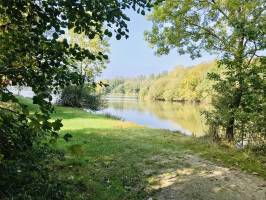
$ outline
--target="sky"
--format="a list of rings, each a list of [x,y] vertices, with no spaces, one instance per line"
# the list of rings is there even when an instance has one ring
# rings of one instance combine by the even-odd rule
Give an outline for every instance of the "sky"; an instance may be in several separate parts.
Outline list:
[[[146,17],[136,13],[132,11],[127,12],[131,20],[128,24],[129,30],[130,31],[128,39],[122,39],[118,41],[114,38],[110,39],[110,47],[111,51],[109,57],[110,62],[107,64],[107,68],[102,72],[101,78],[105,79],[109,79],[117,77],[135,77],[139,75],[144,75],[157,74],[164,71],[168,71],[172,69],[177,66],[191,66],[200,63],[212,60],[216,57],[204,53],[203,57],[195,60],[191,60],[191,58],[187,55],[180,56],[175,50],[172,50],[170,54],[158,57],[158,56],[154,54],[155,50],[151,48],[148,44],[144,39],[144,30],[151,30],[152,22],[146,20]]]

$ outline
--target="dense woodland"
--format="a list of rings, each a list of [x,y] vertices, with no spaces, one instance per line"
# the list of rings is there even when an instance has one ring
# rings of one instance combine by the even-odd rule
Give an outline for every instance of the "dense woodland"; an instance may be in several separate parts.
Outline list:
[[[118,78],[104,81],[110,86],[102,88],[102,93],[106,94],[119,95],[133,95],[145,100],[154,100],[177,101],[183,101],[206,102],[210,102],[213,93],[212,86],[214,81],[211,81],[208,77],[208,73],[221,71],[221,67],[219,70],[215,61],[211,62],[205,63],[190,67],[176,67],[174,70],[156,75],[145,76],[141,76],[134,78],[128,79],[122,78]]]

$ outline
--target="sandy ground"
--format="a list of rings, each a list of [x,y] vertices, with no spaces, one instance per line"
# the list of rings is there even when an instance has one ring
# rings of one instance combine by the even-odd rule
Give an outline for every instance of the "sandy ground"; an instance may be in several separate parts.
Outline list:
[[[184,155],[181,159],[180,157],[175,161],[179,163],[177,168],[173,169],[166,169],[158,173],[149,176],[149,180],[150,184],[148,189],[153,195],[147,199],[149,200],[225,200],[266,200],[266,181],[261,178],[254,175],[247,174],[241,171],[220,166],[194,155]],[[157,157],[152,159],[162,163],[170,159],[168,158]]]

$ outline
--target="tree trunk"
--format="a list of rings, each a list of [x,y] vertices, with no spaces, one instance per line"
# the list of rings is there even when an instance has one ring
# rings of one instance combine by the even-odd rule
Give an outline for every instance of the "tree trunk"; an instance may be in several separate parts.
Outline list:
[[[78,99],[79,97],[78,101],[80,105],[80,107],[83,107],[82,96],[84,85],[85,84],[83,72],[83,65],[81,64],[83,64],[81,61],[80,70],[80,74],[82,77],[82,82],[80,86],[79,87],[79,92]]]
[[[230,118],[229,122],[226,128],[226,139],[230,142],[232,142],[234,139],[234,130],[235,118],[233,117],[231,118]]]
[[[244,53],[245,47],[244,40],[245,38],[244,29],[242,26],[242,34],[239,39],[238,43],[238,47],[235,56],[234,55],[236,68],[239,84],[239,88],[236,88],[236,90],[233,95],[234,95],[233,98],[232,103],[230,106],[230,107],[232,110],[231,116],[228,121],[228,123],[226,129],[226,137],[229,142],[231,142],[234,140],[235,130],[235,113],[238,108],[239,108],[241,101],[243,88],[243,84],[242,69],[244,61]],[[242,8],[240,8],[239,11],[240,14],[242,9]]]
[[[232,142],[234,140],[235,130],[234,132],[235,126],[235,109],[236,111],[239,107],[241,102],[242,94],[242,89],[239,88],[236,92],[235,95],[234,101],[231,107],[233,110],[233,112],[230,119],[229,118],[228,124],[226,128],[226,139],[230,142]]]

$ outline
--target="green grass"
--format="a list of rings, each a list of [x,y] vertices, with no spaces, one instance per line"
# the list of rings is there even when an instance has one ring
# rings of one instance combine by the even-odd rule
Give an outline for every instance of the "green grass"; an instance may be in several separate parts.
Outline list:
[[[180,158],[185,154],[198,154],[207,159],[229,167],[239,168],[248,172],[255,172],[266,179],[265,157],[256,155],[247,150],[236,150],[231,148],[219,146],[205,140],[188,137],[165,130],[152,129],[139,126],[129,122],[125,122],[101,115],[91,114],[79,109],[60,107],[56,106],[53,118],[62,118],[64,126],[61,131],[61,137],[66,133],[71,133],[73,137],[70,142],[66,142],[61,138],[53,147],[65,151],[66,159],[63,161],[55,161],[54,166],[62,178],[72,180],[76,183],[85,183],[84,192],[77,194],[73,194],[73,199],[93,199],[97,200],[132,199],[144,199],[151,195],[147,188],[149,177],[160,173],[162,169],[171,169],[183,166],[185,164],[174,158]],[[21,99],[25,103],[29,104],[29,100]],[[31,105],[32,110],[37,108]]]

